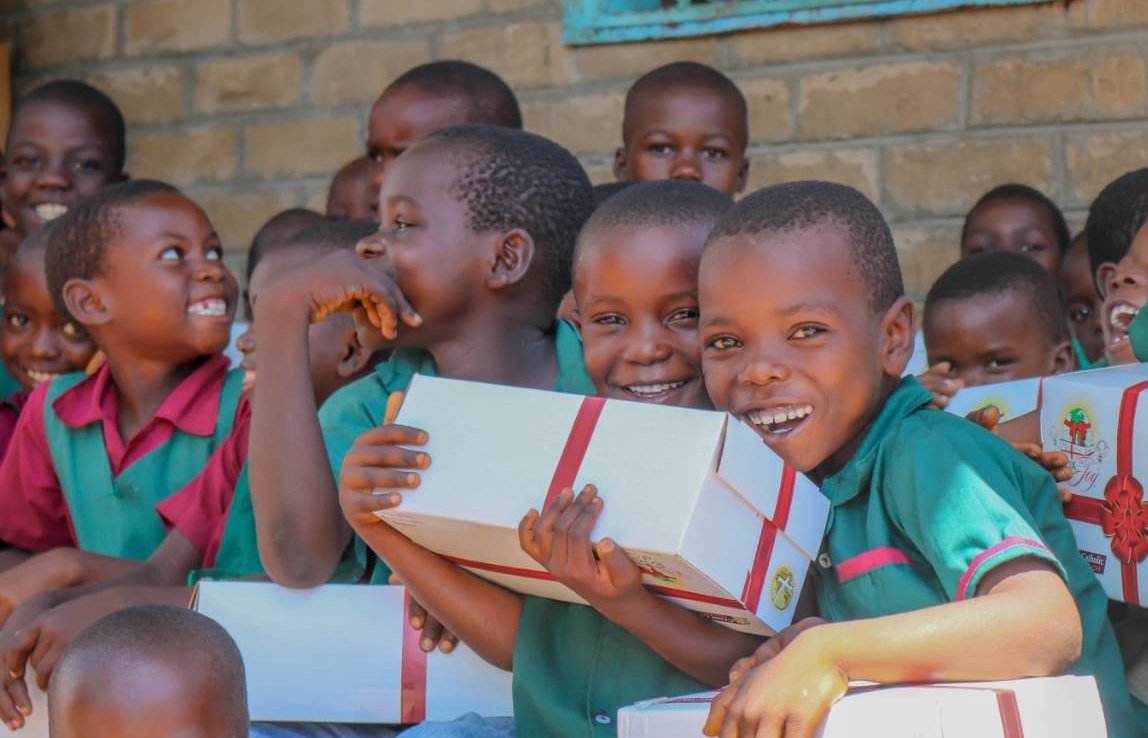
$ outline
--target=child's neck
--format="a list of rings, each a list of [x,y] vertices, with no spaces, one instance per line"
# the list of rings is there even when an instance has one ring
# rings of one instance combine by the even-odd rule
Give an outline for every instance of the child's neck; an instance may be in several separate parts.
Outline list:
[[[903,378],[886,375],[883,381],[881,391],[875,404],[868,413],[865,420],[845,444],[806,475],[815,483],[819,485],[827,478],[835,474],[845,467],[855,456],[879,416],[883,410],[889,398],[901,383]]]
[[[472,320],[451,338],[426,347],[435,360],[437,374],[444,377],[543,389],[553,389],[558,375],[558,362],[553,334],[536,326],[502,320]]]
[[[163,403],[179,384],[191,374],[202,362],[205,357],[199,357],[194,360],[175,365],[167,362],[156,362],[140,360],[116,361],[109,354],[108,369],[114,384],[118,409],[117,424],[120,436],[125,442],[129,440],[153,419]]]

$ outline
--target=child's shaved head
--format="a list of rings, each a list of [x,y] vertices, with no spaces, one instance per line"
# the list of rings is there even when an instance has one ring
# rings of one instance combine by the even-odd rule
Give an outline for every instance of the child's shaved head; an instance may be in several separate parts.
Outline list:
[[[800,181],[763,188],[739,201],[716,225],[709,238],[710,243],[732,236],[761,233],[782,234],[808,229],[823,224],[837,225],[847,236],[853,268],[867,283],[870,304],[875,312],[883,312],[905,293],[893,238],[889,226],[876,206],[857,190],[845,185],[822,181]]]
[[[126,609],[103,618],[78,636],[62,657],[52,675],[48,697],[51,738],[142,738],[160,735],[178,735],[193,738],[246,738],[249,729],[244,668],[240,652],[224,629],[210,619],[185,609],[167,606],[145,606]]]
[[[1102,264],[1117,264],[1125,256],[1137,234],[1148,220],[1148,167],[1126,173],[1106,186],[1092,203],[1089,212],[1085,232],[1090,264],[1094,277]]]
[[[458,123],[480,123],[521,129],[523,124],[520,109],[513,91],[501,77],[487,69],[469,62],[454,60],[433,62],[415,67],[401,75],[384,91],[384,95],[401,88],[411,88],[434,97],[453,98],[465,103],[466,107],[465,118]]]
[[[631,86],[626,95],[623,124],[623,142],[629,141],[634,134],[633,125],[638,110],[648,97],[679,89],[702,89],[723,96],[735,112],[735,118],[741,122],[741,141],[745,141],[748,136],[746,127],[747,105],[744,96],[736,85],[726,76],[714,68],[695,62],[684,61],[668,64],[650,71],[641,77]]]
[[[43,84],[18,99],[12,113],[13,122],[22,112],[40,103],[59,103],[81,109],[91,114],[107,135],[113,156],[116,173],[124,167],[126,146],[126,126],[124,118],[118,106],[104,93],[88,84],[75,79],[60,79]]]

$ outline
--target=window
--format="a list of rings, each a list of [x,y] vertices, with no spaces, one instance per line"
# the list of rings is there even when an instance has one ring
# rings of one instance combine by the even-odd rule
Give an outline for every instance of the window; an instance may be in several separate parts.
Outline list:
[[[795,23],[811,23],[940,10],[966,6],[1007,5],[1050,1],[1046,0],[564,0],[565,12],[563,39],[568,44],[594,44],[701,35]]]

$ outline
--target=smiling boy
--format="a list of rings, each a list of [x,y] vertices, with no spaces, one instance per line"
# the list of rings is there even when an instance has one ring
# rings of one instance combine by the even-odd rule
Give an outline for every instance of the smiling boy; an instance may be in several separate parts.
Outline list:
[[[64,79],[47,83],[34,89],[17,102],[0,165],[3,210],[21,239],[47,222],[65,213],[78,202],[101,188],[124,178],[125,144],[125,124],[121,112],[112,100],[98,90],[82,82]]]
[[[744,191],[750,165],[745,153],[748,141],[747,106],[743,95],[734,83],[716,69],[694,62],[676,62],[653,70],[637,80],[626,94],[621,147],[616,150],[614,172],[619,181],[673,179],[702,182],[730,196]]]
[[[815,580],[820,612],[831,622],[806,628],[774,654],[764,649],[738,671],[733,686],[715,701],[706,730],[724,736],[811,736],[831,705],[844,694],[851,679],[881,682],[988,680],[1074,672],[1096,675],[1112,736],[1142,735],[1147,726],[1143,707],[1129,696],[1099,583],[1078,553],[1050,475],[999,439],[966,420],[927,408],[931,397],[914,378],[900,379],[912,350],[913,308],[905,293],[890,230],[876,207],[851,187],[821,182],[798,182],[766,188],[742,200],[715,227],[703,255],[700,278],[701,334],[706,385],[715,404],[749,423],[786,462],[817,481],[833,507]]]

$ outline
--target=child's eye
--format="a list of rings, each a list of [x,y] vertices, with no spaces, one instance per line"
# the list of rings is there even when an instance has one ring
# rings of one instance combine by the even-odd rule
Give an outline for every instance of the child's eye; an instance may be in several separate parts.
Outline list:
[[[223,260],[223,250],[219,247],[210,247],[205,254],[208,261],[218,262]]]
[[[1069,309],[1069,318],[1072,322],[1079,323],[1083,322],[1092,314],[1092,307],[1085,305],[1074,307]]]
[[[708,148],[703,148],[701,152],[704,158],[710,160],[719,161],[728,157],[727,152],[721,149],[713,147],[706,147]]]
[[[1035,252],[1044,251],[1045,249],[1043,244],[1032,242],[1026,242],[1021,244],[1020,249],[1023,252]]]
[[[994,358],[996,359],[991,359],[986,362],[986,369],[991,372],[997,372],[1005,370],[1010,365],[1014,362],[1010,360],[1001,358]]]
[[[658,142],[649,144],[645,147],[647,151],[658,155],[667,155],[672,153],[673,148],[671,144]]]
[[[383,160],[383,156],[381,151],[372,148],[368,150],[367,157],[373,164],[378,165],[382,164]]]
[[[30,322],[30,317],[22,313],[14,312],[7,312],[4,317],[5,323],[14,328],[19,329],[27,326]]]
[[[737,339],[730,336],[717,336],[707,342],[706,347],[715,350],[722,351],[734,349],[741,346],[741,342]]]
[[[70,321],[65,323],[61,326],[60,330],[66,337],[74,339],[84,338],[84,334],[81,328],[75,323]]]
[[[667,321],[669,323],[688,321],[697,321],[699,314],[699,310],[696,308],[684,308],[675,311],[668,316]]]
[[[402,232],[410,228],[414,227],[414,224],[397,215],[393,221],[392,230],[397,233]]]
[[[103,169],[103,164],[99,160],[93,159],[87,159],[76,162],[73,166],[74,172],[81,174],[93,174],[100,173]]]
[[[592,323],[598,325],[621,326],[626,324],[626,320],[623,315],[615,314],[606,314],[597,316],[592,319]]]
[[[18,170],[25,171],[31,171],[37,168],[39,164],[39,159],[36,157],[28,155],[18,155],[12,158],[13,163]]]
[[[172,246],[162,250],[159,258],[162,260],[182,260],[184,254],[182,249],[180,247]]]
[[[817,326],[808,325],[804,326],[801,326],[794,330],[790,337],[793,339],[802,340],[812,338],[825,332],[824,328]]]

